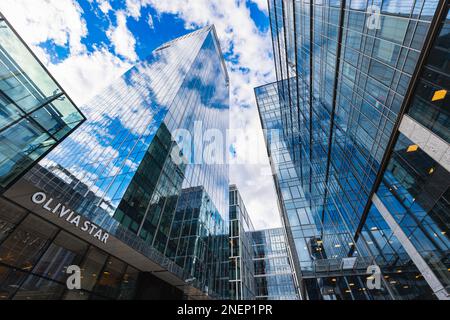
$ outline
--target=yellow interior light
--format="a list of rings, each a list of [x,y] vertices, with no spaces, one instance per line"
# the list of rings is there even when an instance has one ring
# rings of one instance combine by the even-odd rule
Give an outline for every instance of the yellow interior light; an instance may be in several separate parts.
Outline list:
[[[443,89],[442,90],[438,90],[434,92],[432,99],[432,101],[435,101],[444,99],[446,95],[447,91],[448,90]]]
[[[407,148],[407,152],[413,152],[418,150],[418,145],[414,144],[415,145],[411,145]]]

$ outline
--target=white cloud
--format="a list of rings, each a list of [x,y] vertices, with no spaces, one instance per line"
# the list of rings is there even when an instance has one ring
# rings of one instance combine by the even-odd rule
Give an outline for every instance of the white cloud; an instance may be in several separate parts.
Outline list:
[[[117,78],[132,66],[128,63],[124,62],[105,48],[100,48],[92,53],[85,53],[71,56],[60,63],[56,64],[50,64],[48,67],[50,71],[60,83],[62,87],[66,89],[70,97],[79,105],[84,103],[103,88]]]
[[[97,2],[99,5],[99,9],[105,14],[112,10],[111,4],[110,4],[108,0],[97,0]]]
[[[33,51],[44,64],[73,100],[79,105],[85,102],[101,88],[115,79],[130,67],[129,63],[123,61],[103,47],[98,47],[92,52],[87,52],[86,47],[81,43],[81,39],[88,36],[86,22],[82,17],[82,11],[76,1],[66,0],[49,0],[45,1],[25,0],[6,1],[0,0],[0,9],[9,21]],[[69,56],[65,59],[56,63],[51,62],[47,52],[38,45],[49,40],[61,46],[69,46],[70,52]]]
[[[86,47],[81,43],[81,39],[87,36],[87,31],[86,22],[81,17],[82,9],[75,1],[69,0],[49,0],[45,1],[23,0],[8,1],[2,0],[0,3],[0,10],[19,32],[26,42],[35,45],[52,39],[56,45],[63,46],[69,46],[70,52],[74,54],[84,51]]]
[[[142,1],[140,0],[126,0],[126,10],[127,14],[137,20],[139,19],[141,15],[141,11]]]
[[[256,228],[268,228],[281,226],[281,222],[276,197],[270,166],[268,162],[264,139],[257,112],[256,107],[244,108],[235,105],[230,107],[230,115],[232,127],[241,129],[243,132],[234,144],[236,150],[237,164],[230,164],[230,178],[231,182],[236,184],[243,198],[248,211]]]
[[[116,53],[132,61],[137,61],[137,55],[135,51],[136,40],[133,35],[127,27],[126,23],[127,17],[126,13],[120,10],[116,12],[117,26],[112,26],[108,29],[106,33],[113,45]]]

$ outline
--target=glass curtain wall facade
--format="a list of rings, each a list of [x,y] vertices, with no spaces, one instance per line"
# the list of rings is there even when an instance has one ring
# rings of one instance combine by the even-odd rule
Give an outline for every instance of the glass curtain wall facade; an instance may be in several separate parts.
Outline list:
[[[268,0],[269,7],[277,83],[255,89],[263,127],[281,129],[281,142],[271,145],[267,136],[268,148],[285,223],[297,260],[296,265],[304,298],[333,299],[368,299],[445,298],[445,294],[438,294],[428,277],[424,280],[423,267],[419,272],[417,260],[411,257],[411,249],[405,245],[401,234],[393,232],[381,209],[372,205],[372,201],[399,125],[417,73],[417,69],[439,24],[438,18],[447,15],[444,1],[296,1]],[[363,285],[365,281],[364,270],[370,264],[378,264],[384,273],[381,290],[369,292]],[[434,50],[449,50],[445,45],[446,24],[444,19],[441,35]],[[441,73],[424,72],[426,76],[431,75],[439,88],[445,87]],[[356,257],[352,270],[344,270],[345,259],[349,257]],[[444,113],[436,123],[435,130],[441,130],[446,111],[435,111],[434,115]],[[379,12],[374,21],[373,5]],[[439,186],[441,194],[446,189],[445,184]],[[435,102],[432,110],[437,110],[439,102]],[[358,281],[347,279],[356,276]]]
[[[203,187],[194,187],[183,189],[178,201],[171,233],[171,240],[175,245],[171,253],[170,258],[174,260],[177,265],[190,272],[189,276],[198,287],[203,288],[211,296],[219,298],[228,298],[228,251],[227,230],[223,218],[206,191]]]
[[[421,277],[417,278],[420,273],[411,262],[408,255],[403,249],[398,240],[377,211],[377,223],[380,227],[379,231],[387,238],[389,243],[395,251],[384,248],[383,254],[377,258],[387,258],[397,262],[388,268],[384,264],[381,290],[367,290],[366,282],[367,278],[366,270],[369,265],[379,262],[373,256],[359,256],[349,269],[345,267],[343,263],[346,256],[340,257],[328,256],[318,227],[311,212],[307,201],[287,143],[281,133],[276,135],[277,130],[282,130],[280,97],[278,93],[278,84],[275,82],[255,89],[262,125],[265,130],[268,152],[274,175],[274,179],[282,214],[282,219],[292,253],[293,261],[298,277],[302,299],[322,299],[331,300],[340,299],[344,300],[353,299],[384,299],[405,298],[418,299],[432,296],[432,292],[426,282]],[[390,288],[395,283],[398,288],[396,292]],[[397,266],[408,266],[402,269]],[[375,228],[370,231],[375,234]]]
[[[92,224],[110,235],[109,242],[123,244],[148,259],[139,263],[158,265],[151,268],[170,272],[175,278],[162,271],[168,279],[180,279],[181,283],[197,289],[195,295],[223,296],[229,287],[222,281],[217,281],[229,257],[224,257],[225,261],[216,258],[222,248],[228,247],[228,166],[222,162],[207,161],[213,156],[203,152],[203,133],[209,129],[219,130],[225,137],[225,130],[229,127],[228,108],[229,98],[228,77],[214,26],[209,26],[166,43],[154,50],[148,58],[133,67],[84,106],[83,111],[88,119],[68,138],[47,156],[4,195],[32,211],[37,209],[28,201],[34,192],[41,191],[78,213]],[[183,129],[193,135],[191,144],[186,145],[178,135],[177,129]],[[114,252],[115,246],[97,243]]]
[[[260,230],[252,232],[253,244],[254,277],[255,285],[255,298],[258,300],[299,300],[299,294],[292,263],[288,248],[289,246],[285,237],[285,232],[283,228]]]
[[[379,187],[376,196],[389,213],[409,241],[413,249],[410,254],[419,261],[423,259],[427,266],[428,274],[434,275],[427,280],[435,288],[435,292],[445,298],[450,290],[450,242],[448,237],[450,221],[450,98],[448,92],[450,88],[450,24],[449,3],[442,7],[441,17],[436,24],[436,35],[432,42],[428,53],[420,70],[415,85],[411,91],[411,98],[400,126],[400,131]]]
[[[43,66],[0,13],[0,168],[0,194],[28,170],[33,165],[85,120],[83,115]]]
[[[230,204],[229,208],[230,230],[230,236],[229,240],[230,246],[229,276],[230,292],[230,299],[241,300],[253,300],[255,297],[255,291],[254,264],[253,259],[254,255],[253,248],[253,237],[254,227],[246,209],[242,198],[236,185],[230,185],[229,194],[229,198]]]

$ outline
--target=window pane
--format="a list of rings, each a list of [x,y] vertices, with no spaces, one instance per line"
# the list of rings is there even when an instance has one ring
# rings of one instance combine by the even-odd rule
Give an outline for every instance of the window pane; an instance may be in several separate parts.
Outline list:
[[[2,128],[7,125],[11,123],[19,118],[24,114],[14,104],[10,103],[0,92],[0,128]]]
[[[32,118],[37,122],[51,134],[59,138],[63,137],[83,119],[81,115],[70,101],[64,95],[44,107],[40,108],[32,113]]]
[[[37,276],[29,275],[27,279],[20,289],[16,294],[13,299],[16,300],[55,300],[60,299],[65,289],[65,286],[56,282],[50,281],[43,278]]]
[[[115,298],[117,295],[120,288],[122,277],[125,270],[125,264],[117,259],[112,257],[111,256],[108,260],[99,280],[96,285],[94,293],[104,296]]]
[[[65,282],[65,280],[68,276],[65,269],[70,265],[79,265],[81,259],[88,248],[88,244],[64,232],[61,232],[47,250],[44,255],[40,260],[33,271],[33,273],[41,274],[49,278],[60,281]]]
[[[33,162],[37,159],[52,146],[55,142],[48,134],[27,119],[20,120],[20,122],[0,133],[0,185],[5,186]]]
[[[405,36],[408,25],[408,20],[396,17],[388,16],[381,16],[381,27],[379,31],[380,37],[398,43],[402,43]]]
[[[7,264],[26,270],[31,271],[37,260],[46,246],[48,241],[55,235],[57,228],[45,222],[41,219],[33,215],[29,215],[5,241],[0,245],[0,261]]]
[[[26,213],[26,211],[17,206],[14,205],[5,199],[0,197],[0,243],[4,239],[11,233],[13,229],[20,220]]]
[[[42,102],[48,97],[61,92],[55,83],[20,40],[11,30],[4,21],[0,21],[0,90],[12,100],[14,100],[24,111],[28,111]]]
[[[18,286],[17,284],[22,282],[26,275],[25,273],[18,271],[8,267],[0,266],[0,300],[4,300],[11,299],[13,294],[17,290]]]
[[[120,292],[118,299],[121,300],[133,299],[139,274],[138,270],[130,266],[129,265],[123,277]]]
[[[107,255],[94,247],[90,247],[89,251],[84,262],[81,267],[81,275],[82,279],[81,283],[82,289],[86,290],[91,291],[95,284],[104,265],[107,258]]]

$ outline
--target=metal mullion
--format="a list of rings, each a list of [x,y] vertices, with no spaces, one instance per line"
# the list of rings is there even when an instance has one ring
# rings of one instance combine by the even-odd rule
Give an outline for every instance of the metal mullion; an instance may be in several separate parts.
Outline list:
[[[185,219],[187,207],[185,207],[183,211],[182,219],[180,222],[180,231],[178,235],[177,247],[176,247],[174,259],[174,263],[176,263],[176,259],[179,257],[180,251],[180,242],[186,240],[182,240],[183,236],[183,228],[186,221],[186,219]],[[184,267],[186,260],[186,256],[184,256],[183,264],[183,268]],[[199,213],[200,215],[200,212]]]
[[[296,3],[294,0],[292,4],[293,8],[293,24],[294,40],[295,60],[295,64],[296,86],[296,93],[297,110],[298,126],[300,127],[301,123],[300,118],[300,114],[301,112],[303,116],[303,112],[300,111],[300,92],[299,83],[298,66],[298,62],[297,31],[296,8]],[[301,150],[299,150],[300,172],[300,176],[301,182],[303,179],[303,171],[302,158],[302,154]],[[300,129],[299,127],[299,133],[297,134],[300,134]]]
[[[313,7],[314,8],[312,0],[310,0],[309,7],[309,68],[309,127],[309,165],[310,163],[309,170],[310,168],[309,177],[309,206],[312,211],[312,180],[313,168],[312,159],[313,137],[313,128],[312,124],[313,104],[312,98],[313,82],[312,78],[313,76],[313,40],[314,32],[313,28],[314,24],[313,11],[314,13]]]
[[[29,121],[30,121],[51,137],[55,142],[59,141],[55,136],[46,129],[38,122],[32,117],[31,116],[32,113],[52,102],[63,95],[63,93],[57,94],[59,95],[54,96],[49,100],[42,104],[36,107],[31,111],[27,112],[25,112],[12,100],[5,94],[0,89],[0,92],[9,102],[13,104],[20,110],[25,113],[21,117],[1,128],[0,132],[1,132],[11,127],[21,121],[25,118]]]
[[[48,98],[47,99],[31,109],[30,111],[25,111],[13,100],[0,89],[0,93],[9,103],[13,105],[23,113],[20,118],[17,119],[4,126],[0,129],[0,133],[24,119],[23,118],[31,116],[32,113],[52,102],[62,96],[63,94],[62,92],[58,94],[52,96]],[[31,117],[29,118],[40,127],[44,128]],[[43,129],[46,131],[48,130]]]
[[[332,147],[334,122],[336,106],[337,94],[339,76],[340,60],[342,48],[343,44],[342,45],[343,28],[346,0],[343,0],[341,3],[339,21],[339,26],[337,43],[336,62],[335,72],[334,79],[335,79],[334,84],[332,107],[330,118],[330,129],[328,143],[328,147],[327,162],[325,180],[325,190],[323,203],[323,207],[325,207],[328,193],[328,186],[329,174],[331,158]],[[321,220],[324,221],[324,217],[325,211],[322,207],[322,215]]]
[[[278,57],[280,74],[280,78],[278,83],[276,85],[281,84],[282,98],[284,99],[280,99],[280,102],[285,100],[285,94],[286,90],[285,89],[285,85],[283,79],[283,73],[281,52],[280,39],[278,34],[279,26],[278,28],[277,8],[276,10],[277,4],[276,6],[275,0],[273,0],[274,6],[273,5],[274,10],[275,26],[276,26],[277,36],[276,36],[278,51]],[[287,116],[285,112],[281,112],[282,116],[284,115]],[[284,109],[282,107],[280,111]],[[283,128],[283,132],[285,131]]]
[[[273,24],[270,12],[269,13],[269,24],[270,22],[272,37],[271,35],[272,41],[272,46],[274,58],[275,70],[275,76],[278,77],[277,70],[277,68],[276,68],[278,64],[277,58],[275,52],[275,34],[273,31],[272,24]],[[269,11],[270,9],[270,4],[271,0],[267,0],[267,4]],[[275,10],[274,8],[273,6],[273,10]],[[277,86],[278,88],[278,83]]]
[[[284,4],[284,1],[281,1],[282,14],[283,20],[283,25],[284,33],[283,31],[285,56],[286,72],[287,90],[288,99],[288,103],[290,118],[290,135],[291,145],[292,151],[294,148],[294,144],[293,131],[294,133],[293,124],[292,105],[291,90],[290,81],[288,57],[289,55],[288,50],[287,37],[287,33],[288,31],[286,25],[286,12]],[[295,162],[295,151],[293,151],[293,156]]]

